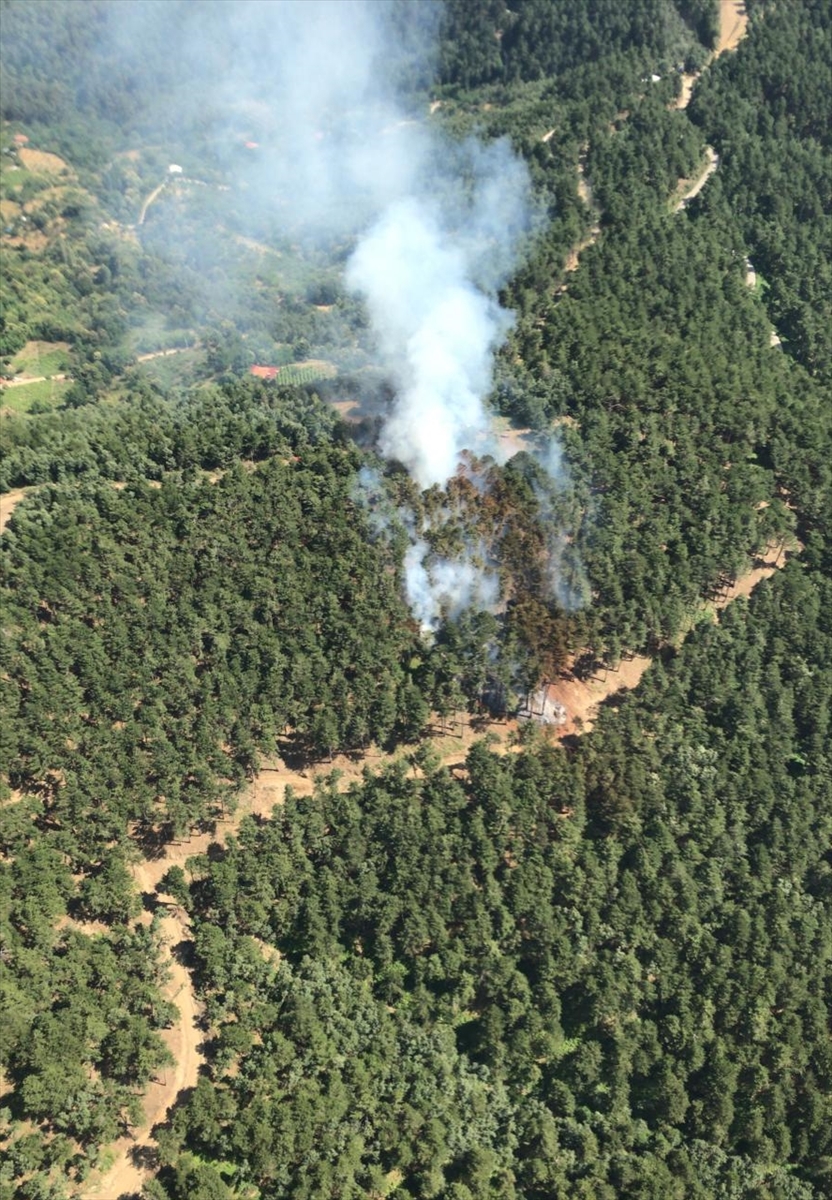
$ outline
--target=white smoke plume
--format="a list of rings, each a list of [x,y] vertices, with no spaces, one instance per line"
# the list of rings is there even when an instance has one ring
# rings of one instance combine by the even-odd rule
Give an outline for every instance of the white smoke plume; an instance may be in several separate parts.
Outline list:
[[[469,608],[489,609],[495,606],[499,598],[499,581],[496,574],[488,569],[484,562],[483,548],[479,547],[475,555],[468,547],[464,556],[454,560],[442,558],[431,561],[428,544],[420,538],[414,538],[405,555],[405,575],[407,596],[410,607],[423,632],[428,633],[436,629],[442,618],[453,619]]]
[[[575,522],[576,514],[567,512],[574,499],[568,470],[560,443],[552,436],[538,440],[531,455],[544,472],[545,480],[534,484],[534,491],[539,507],[539,519],[546,536],[548,591],[564,611],[573,612],[586,606],[590,597],[589,583],[580,557],[572,539],[563,531]]]
[[[435,631],[443,618],[454,619],[471,606],[491,610],[500,600],[500,582],[496,569],[488,560],[486,546],[468,544],[452,559],[436,555],[418,528],[412,512],[391,502],[383,478],[374,468],[364,465],[358,473],[352,493],[353,502],[360,507],[373,540],[401,538],[407,542],[404,559],[404,586],[408,604],[423,633],[429,634]]]
[[[531,225],[527,169],[506,142],[456,144],[439,133],[430,120],[424,92],[417,112],[402,103],[394,80],[404,67],[426,78],[440,9],[430,0],[215,0],[147,0],[117,8],[124,52],[140,56],[143,39],[163,53],[169,43],[187,82],[177,94],[190,125],[214,129],[218,148],[246,135],[259,145],[257,153],[235,168],[234,196],[239,212],[271,210],[289,230],[329,246],[355,239],[345,272],[346,285],[366,302],[377,354],[395,390],[395,400],[382,422],[379,450],[404,464],[421,488],[444,483],[455,471],[465,449],[504,460],[484,399],[491,388],[493,356],[511,327],[512,315],[500,306],[496,293],[516,264],[519,245]],[[426,566],[417,533],[407,561],[407,590],[420,621],[434,624],[437,612],[472,601],[488,603],[495,590],[471,553],[462,563]]]
[[[404,520],[401,513],[391,501],[388,496],[384,480],[379,472],[371,466],[362,465],[354,481],[351,492],[351,499],[362,511],[372,541],[383,540],[390,542],[396,534],[403,530],[411,531],[413,522],[409,513]]]
[[[519,242],[529,225],[527,170],[505,141],[485,147],[472,140],[454,148],[423,124],[406,121],[389,95],[374,94],[371,113],[384,113],[384,126],[369,127],[359,111],[367,101],[371,73],[362,63],[370,53],[377,58],[381,39],[377,23],[362,39],[363,52],[353,66],[356,96],[345,96],[343,69],[337,75],[338,96],[316,96],[316,120],[333,117],[332,101],[352,112],[352,128],[362,132],[327,144],[325,137],[306,140],[302,162],[312,157],[311,168],[301,172],[315,195],[314,179],[339,180],[346,194],[377,205],[376,217],[360,238],[346,268],[346,284],[365,299],[379,352],[397,395],[378,437],[381,452],[402,462],[422,488],[446,482],[456,471],[463,450],[502,456],[484,400],[491,386],[493,356],[511,326],[512,316],[497,302],[496,291],[514,266]],[[427,547],[415,532],[405,560],[405,587],[414,615],[425,629],[436,626],[441,613],[452,617],[471,604],[489,608],[498,601],[498,583],[471,551],[458,561],[428,561]],[[334,20],[343,46],[343,5],[316,4],[298,12]],[[367,4],[349,7],[364,23],[378,10]],[[315,89],[327,88],[327,74],[317,71]]]
[[[380,436],[381,452],[404,462],[422,488],[446,481],[454,472],[465,448],[481,454],[498,450],[484,398],[490,387],[493,355],[510,327],[511,317],[492,296],[472,282],[480,265],[467,231],[455,237],[431,202],[410,196],[392,205],[360,242],[347,268],[347,283],[365,297],[387,369],[396,384],[397,398]],[[477,207],[472,204],[470,214],[475,220]]]

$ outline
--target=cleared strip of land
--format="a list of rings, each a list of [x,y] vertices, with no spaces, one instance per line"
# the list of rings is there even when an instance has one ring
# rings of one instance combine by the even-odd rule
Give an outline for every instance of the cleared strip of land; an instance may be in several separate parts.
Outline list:
[[[145,1123],[111,1147],[116,1156],[112,1168],[84,1191],[82,1200],[117,1200],[121,1195],[139,1193],[152,1172],[143,1166],[144,1152],[153,1150],[152,1129],[176,1102],[180,1091],[195,1086],[204,1057],[201,1050],[200,1009],[189,972],[183,964],[191,938],[188,915],[158,888],[161,880],[171,866],[184,866],[189,857],[206,853],[212,844],[224,845],[246,815],[269,816],[275,806],[283,802],[287,786],[299,795],[313,795],[317,779],[337,771],[339,789],[360,782],[365,766],[380,766],[407,755],[406,748],[391,756],[371,751],[360,755],[338,755],[330,762],[302,771],[292,770],[279,757],[260,768],[234,814],[219,821],[213,830],[166,846],[163,856],[134,866],[133,875],[146,903],[140,921],[149,922],[152,908],[162,906],[165,911],[162,926],[171,973],[165,994],[179,1006],[180,1018],[164,1038],[177,1063],[148,1088],[144,1098]],[[550,694],[567,708],[568,721],[554,732],[560,740],[590,731],[604,702],[616,694],[636,687],[653,660],[647,656],[636,656],[590,680],[580,680],[569,670],[550,688]],[[486,734],[494,735],[494,752],[507,753],[516,747],[517,721],[466,721],[458,723],[459,735],[438,734],[431,739],[442,766],[460,769],[471,744]],[[782,543],[772,543],[747,572],[737,578],[716,601],[702,604],[701,612],[715,615],[738,598],[748,596],[760,582],[774,574],[787,560]]]

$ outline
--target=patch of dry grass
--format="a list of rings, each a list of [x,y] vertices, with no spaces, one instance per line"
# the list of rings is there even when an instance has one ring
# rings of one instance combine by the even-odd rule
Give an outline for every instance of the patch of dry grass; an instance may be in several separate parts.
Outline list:
[[[72,173],[67,163],[56,154],[24,147],[19,149],[18,156],[24,167],[34,173],[43,174],[59,174],[65,171]]]

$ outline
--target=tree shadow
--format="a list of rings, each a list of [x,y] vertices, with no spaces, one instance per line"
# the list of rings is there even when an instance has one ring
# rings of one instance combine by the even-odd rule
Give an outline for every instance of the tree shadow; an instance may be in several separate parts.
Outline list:
[[[170,906],[160,901],[155,892],[143,891],[140,893],[143,909],[153,915],[161,908],[167,909]]]
[[[138,1145],[130,1148],[127,1155],[132,1165],[138,1169],[148,1171],[157,1171],[160,1165],[160,1155],[157,1147],[148,1145]]]
[[[222,861],[225,856],[226,852],[224,845],[220,842],[214,841],[209,844],[204,853],[204,855],[209,861],[214,862]]]
[[[583,682],[586,682],[593,677],[601,664],[596,654],[592,650],[587,650],[577,656],[572,666],[572,673],[575,678]]]
[[[287,769],[296,773],[300,773],[309,767],[312,761],[309,755],[308,750],[301,739],[297,734],[290,734],[278,740],[278,752]]]
[[[153,861],[163,857],[167,846],[171,839],[171,833],[170,828],[164,825],[158,826],[149,822],[140,822],[134,827],[132,832],[133,840],[137,843],[146,859]]]
[[[150,1137],[158,1143],[160,1135],[172,1129],[174,1116],[178,1110],[186,1106],[194,1096],[196,1088],[190,1087],[179,1090],[173,1104],[168,1108],[165,1119],[154,1124],[150,1132]]]
[[[194,943],[188,939],[183,939],[171,947],[171,955],[177,963],[190,971],[194,971],[196,966],[194,948]]]

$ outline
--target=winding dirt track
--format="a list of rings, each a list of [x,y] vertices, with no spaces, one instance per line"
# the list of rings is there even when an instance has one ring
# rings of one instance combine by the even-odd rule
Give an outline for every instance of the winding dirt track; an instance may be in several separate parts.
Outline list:
[[[603,702],[616,694],[636,687],[653,660],[649,656],[637,655],[632,658],[623,660],[617,668],[604,670],[603,674],[587,680],[577,678],[568,667],[560,679],[548,688],[549,698],[562,703],[568,714],[567,723],[557,728],[557,736],[562,739],[588,732],[593,727]],[[715,601],[702,603],[701,612],[715,615],[740,597],[748,597],[761,581],[771,576],[786,563],[786,553],[779,543],[771,543],[757,561],[754,567],[740,577]]]
[[[163,181],[147,196],[142,205],[137,221],[137,225],[140,226],[144,224],[149,207],[151,206],[165,188],[168,181]]]
[[[702,70],[707,69],[713,60],[722,54],[734,50],[747,32],[748,18],[744,0],[720,0],[720,28],[714,53],[709,56]],[[700,71],[683,75],[681,92],[676,102],[675,108],[684,109],[689,105],[694,87],[702,72]]]
[[[0,386],[0,390],[28,385],[39,382],[43,382],[51,380],[60,381],[67,380],[67,376],[64,372],[49,376],[42,375],[34,376],[24,374],[11,380],[5,380]]]
[[[143,1098],[145,1118],[141,1127],[130,1137],[122,1138],[110,1148],[116,1158],[111,1169],[96,1186],[91,1186],[81,1195],[99,1200],[116,1200],[119,1196],[139,1193],[150,1172],[135,1155],[152,1155],[155,1147],[151,1131],[154,1125],[163,1120],[180,1092],[196,1086],[203,1057],[200,1046],[203,1036],[198,1026],[199,1010],[189,972],[171,951],[190,940],[190,927],[186,916],[181,910],[170,907],[160,923],[165,944],[164,959],[171,973],[164,994],[180,1008],[178,1020],[171,1029],[163,1032],[163,1039],[174,1059],[175,1066],[162,1069],[148,1087]],[[143,878],[146,872],[139,866],[133,873],[142,890],[148,890],[149,881]],[[142,914],[142,923],[149,923],[152,915],[147,911]]]
[[[185,347],[178,347],[141,354],[136,357],[136,362],[146,362],[161,358],[177,355],[196,348],[196,346],[189,346]]]
[[[0,497],[0,533],[6,527],[16,507],[25,497],[31,489],[29,488],[22,488],[3,493]]]
[[[144,1097],[144,1120],[140,1129],[110,1147],[116,1158],[109,1172],[86,1185],[82,1200],[119,1200],[121,1196],[137,1194],[153,1171],[144,1164],[142,1152],[152,1155],[154,1142],[151,1131],[175,1103],[180,1092],[196,1085],[204,1058],[201,1048],[200,1012],[189,973],[180,954],[192,939],[187,914],[158,891],[159,882],[171,865],[183,865],[189,856],[204,853],[213,842],[223,844],[246,814],[269,815],[289,785],[300,795],[312,795],[316,774],[326,775],[336,768],[341,772],[340,787],[359,779],[365,765],[376,765],[370,754],[361,760],[340,756],[314,772],[292,772],[279,760],[261,770],[233,816],[220,821],[212,834],[202,834],[167,847],[162,857],[136,866],[132,872],[147,905],[139,920],[149,923],[153,906],[161,904],[166,910],[161,923],[170,977],[164,992],[179,1008],[179,1020],[163,1035],[176,1063],[149,1085]],[[652,659],[638,655],[598,678],[583,682],[568,671],[549,692],[566,707],[570,719],[556,732],[562,738],[591,730],[603,700],[637,685]],[[513,722],[461,726],[460,737],[437,739],[437,750],[443,765],[460,764],[472,742],[487,732],[496,735],[495,751],[509,751],[518,726]],[[746,31],[747,20],[741,0],[720,0],[721,31],[715,55],[734,49]],[[759,581],[773,574],[783,563],[782,554],[770,546],[762,562],[747,573],[712,607],[721,610],[739,596],[748,596]],[[2,529],[28,488],[0,496],[0,529]],[[164,182],[145,199],[137,223],[141,225],[151,204],[166,186]],[[685,108],[697,76],[684,77],[680,106]],[[139,361],[179,352],[171,350],[142,356]],[[716,165],[710,161],[699,186],[703,184]],[[378,755],[378,765],[390,760]]]
[[[161,878],[172,865],[183,866],[189,857],[206,852],[212,843],[224,844],[246,814],[269,816],[276,805],[282,802],[287,785],[300,795],[312,795],[317,777],[340,771],[339,787],[345,788],[360,779],[365,766],[381,765],[403,755],[403,750],[394,755],[336,756],[332,762],[302,773],[291,770],[279,759],[261,769],[233,815],[218,822],[213,833],[204,833],[167,846],[162,857],[136,866],[132,872],[147,905],[141,919],[148,923],[152,904],[162,904],[167,910],[162,924],[171,974],[165,993],[181,1010],[177,1023],[164,1037],[177,1065],[151,1084],[144,1098],[145,1120],[141,1128],[112,1146],[116,1161],[106,1175],[82,1193],[84,1200],[114,1200],[139,1192],[153,1170],[134,1158],[136,1152],[153,1153],[152,1125],[162,1121],[182,1090],[195,1086],[204,1058],[201,1051],[202,1033],[198,1025],[200,1012],[189,973],[170,948],[186,948],[190,940],[190,924],[186,913],[158,890]],[[635,688],[653,659],[637,656],[585,682],[568,670],[549,690],[549,695],[565,706],[569,720],[554,732],[559,740],[586,733],[593,727],[603,702],[620,692]],[[459,725],[459,736],[439,735],[433,740],[442,765],[462,767],[469,746],[487,733],[495,736],[494,752],[509,753],[516,744],[517,721],[473,723]],[[753,567],[711,604],[702,603],[702,612],[717,613],[741,596],[748,597],[760,581],[773,575],[787,560],[782,545],[772,543]]]
[[[693,180],[675,205],[675,211],[678,212],[684,209],[689,201],[698,195],[709,179],[719,166],[719,156],[709,144],[706,148],[706,164],[698,176]]]
[[[230,833],[235,832],[245,814],[268,815],[283,799],[286,786],[292,786],[298,794],[311,795],[315,784],[315,774],[293,772],[278,760],[278,765],[264,767],[240,802],[235,814],[218,822],[214,830],[169,845],[161,857],[143,862],[132,869],[133,876],[146,904],[139,921],[149,924],[154,906],[163,906],[162,933],[165,944],[164,957],[171,974],[163,993],[179,1007],[179,1017],[172,1028],[163,1032],[163,1038],[174,1059],[175,1066],[161,1071],[143,1095],[144,1120],[141,1126],[111,1146],[114,1162],[104,1176],[92,1177],[81,1193],[83,1200],[113,1200],[138,1193],[154,1169],[146,1164],[156,1148],[151,1128],[164,1119],[181,1091],[195,1087],[204,1058],[201,1049],[200,1011],[190,975],[182,960],[192,937],[187,913],[158,890],[160,881],[171,865],[183,866],[190,856],[205,853],[213,842],[223,844]],[[364,764],[339,756],[317,772],[324,775],[337,768],[343,772],[343,786],[360,777]],[[458,747],[454,756],[462,755]]]

